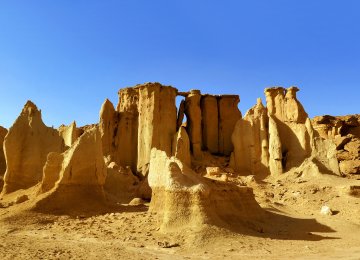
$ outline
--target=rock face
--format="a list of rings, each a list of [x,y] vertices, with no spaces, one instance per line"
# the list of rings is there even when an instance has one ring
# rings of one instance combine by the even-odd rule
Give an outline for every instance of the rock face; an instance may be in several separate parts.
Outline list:
[[[119,165],[126,166],[130,166],[132,171],[137,172],[138,135],[138,118],[139,114],[138,110],[139,94],[138,90],[133,88],[126,88],[119,91],[119,102],[117,107],[118,117],[118,125],[116,130],[117,140],[115,144],[117,151],[114,159]]]
[[[114,162],[106,162],[107,170],[107,175],[106,180],[104,185],[104,189],[109,199],[117,203],[129,203],[135,196],[138,188],[139,180],[136,176],[134,176],[129,166],[125,168],[120,166],[119,166]]]
[[[49,154],[47,163],[44,169],[41,187],[41,191],[45,192],[40,198],[37,204],[37,208],[42,210],[50,208],[54,210],[64,210],[76,208],[88,208],[90,205],[84,205],[91,201],[104,202],[104,195],[103,186],[105,182],[107,172],[103,155],[101,137],[98,127],[94,127],[83,134],[67,151],[62,154]]]
[[[266,109],[259,99],[257,105],[248,111],[244,118],[238,121],[232,136],[232,140],[234,145],[234,151],[231,157],[231,166],[238,172],[242,174],[262,175],[263,176],[269,173],[276,175],[286,172],[293,168],[302,167],[305,160],[317,165],[316,168],[325,173],[330,173],[340,175],[338,162],[336,158],[336,150],[334,144],[316,136],[311,123],[303,107],[297,99],[296,94],[299,88],[293,87],[286,89],[279,87],[265,89],[267,105]]]
[[[104,102],[100,111],[100,128],[103,150],[104,155],[111,157],[111,160],[125,167],[129,166],[133,171],[137,171],[137,154],[138,132],[138,90],[133,88],[126,88],[119,91],[119,102],[116,111],[113,104],[107,99]]]
[[[218,102],[217,97],[209,95],[204,95],[201,99],[202,123],[202,127],[203,131],[202,136],[203,145],[203,149],[208,151],[213,154],[217,154],[219,151],[219,121]]]
[[[41,113],[31,101],[28,101],[24,107],[20,115],[17,119],[14,124],[9,130],[4,142],[4,150],[7,164],[7,168],[4,179],[4,184],[3,193],[9,193],[21,189],[26,189],[40,182],[42,178],[42,171],[46,161],[49,152],[62,152],[64,149],[64,143],[57,130],[47,127],[43,122],[41,118]]]
[[[3,143],[6,135],[8,131],[7,130],[7,129],[0,126],[0,176],[3,176],[6,170],[6,162],[3,147]]]
[[[138,139],[138,150],[137,171],[145,176],[147,174],[149,166],[151,149],[156,148],[165,152],[169,155],[171,155],[173,138],[176,132],[177,112],[175,101],[177,93],[177,89],[167,86],[163,86],[157,83],[151,83],[138,86],[139,94],[139,116]]]
[[[164,230],[171,231],[172,228],[190,228],[197,230],[202,228],[207,225],[212,225],[224,227],[236,226],[247,221],[255,221],[261,214],[261,209],[255,200],[251,188],[238,186],[223,182],[218,182],[207,179],[198,175],[189,168],[174,157],[169,158],[164,152],[154,149],[152,150],[149,177],[149,184],[152,189],[152,198],[149,210],[157,213],[158,220]]]
[[[187,167],[191,167],[191,160],[190,141],[186,131],[184,127],[180,127],[177,133],[174,137],[173,144],[173,150],[172,155],[182,162],[183,164],[189,166]]]
[[[312,123],[317,133],[322,137],[326,139],[332,139],[339,135],[344,136],[350,134],[357,138],[360,138],[360,115],[334,116],[324,115],[326,116],[320,116],[312,118]]]
[[[82,131],[81,130],[77,128],[76,123],[74,120],[69,126],[65,126],[65,125],[60,126],[58,130],[60,135],[63,138],[65,146],[69,147],[74,143],[81,134]]]
[[[336,152],[335,156],[339,162],[340,172],[345,175],[352,174],[360,174],[360,115],[349,115],[347,116],[342,116],[338,117],[328,116],[315,117],[312,121],[312,123],[318,135],[327,140],[327,142],[334,143],[336,148]]]
[[[296,97],[296,93],[299,89],[293,86],[286,90],[283,88],[277,87],[275,88],[270,88],[265,90],[267,104],[268,114],[270,118],[269,129],[269,134],[270,160],[269,165],[273,165],[271,172],[275,174],[281,173],[295,167],[300,166],[304,159],[310,156],[312,152],[313,131],[311,127],[311,123],[304,109]],[[279,169],[279,164],[280,160],[282,165],[282,170]]]
[[[240,100],[239,96],[235,95],[223,95],[219,97],[218,105],[219,115],[219,153],[224,155],[229,156],[233,150],[232,138],[232,134],[236,123],[242,116],[240,111],[238,108],[238,104]]]
[[[269,153],[268,120],[267,110],[263,105],[260,98],[258,100],[257,105],[252,108],[248,111],[243,119],[238,120],[232,135],[232,141],[234,145],[234,151],[231,158],[231,165],[237,172],[248,175],[256,175],[269,172]]]
[[[200,107],[201,94],[199,90],[191,90],[189,95],[185,98],[185,113],[187,117],[187,129],[189,136],[191,145],[191,149],[193,154],[196,159],[202,159],[202,126],[201,124],[202,120],[201,105]]]

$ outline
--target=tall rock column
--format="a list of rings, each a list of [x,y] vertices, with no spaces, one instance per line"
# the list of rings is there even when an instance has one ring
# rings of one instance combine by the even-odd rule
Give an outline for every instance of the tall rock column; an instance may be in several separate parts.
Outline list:
[[[114,154],[116,149],[115,144],[116,133],[115,130],[117,127],[117,115],[114,106],[110,100],[106,99],[101,108],[100,113],[100,122],[99,124],[100,128],[100,132],[102,144],[102,149],[103,153],[106,157],[110,155],[113,160]]]
[[[127,88],[119,90],[119,103],[117,107],[117,110],[119,114],[119,120],[117,130],[117,141],[116,145],[118,148],[115,156],[116,162],[120,165],[126,166],[130,166],[133,172],[137,172],[138,134],[138,122],[139,114],[138,110],[139,100],[139,90],[135,88]]]
[[[270,165],[276,165],[274,172],[280,172],[278,162],[281,158],[282,171],[290,170],[291,168],[300,166],[305,159],[311,156],[313,143],[313,131],[308,116],[300,102],[297,100],[296,93],[299,89],[295,87],[291,87],[285,90],[284,88],[278,87],[274,88],[269,88],[265,90],[268,112],[271,119],[269,123],[270,139],[270,160],[278,160],[275,162],[273,161]],[[280,142],[281,150],[281,157],[279,152],[274,153],[274,151],[279,149],[279,144]]]
[[[193,155],[196,159],[201,159],[202,155],[202,124],[201,126],[202,117],[200,104],[201,98],[201,94],[199,90],[191,90],[189,95],[186,96],[185,103],[185,113],[187,117],[187,129],[189,136],[190,140],[191,148]]]
[[[219,120],[219,153],[224,155],[229,156],[233,150],[233,146],[231,138],[236,123],[242,116],[240,111],[238,108],[238,103],[241,101],[238,95],[221,95],[218,100]]]
[[[136,87],[139,91],[139,116],[138,139],[138,151],[137,170],[144,176],[147,174],[149,166],[151,149],[154,148],[165,152],[170,156],[172,152],[172,141],[176,132],[177,120],[177,112],[175,99],[177,94],[177,89],[169,86],[163,86],[158,83],[147,83]]]
[[[201,97],[201,101],[202,127],[203,133],[202,133],[203,147],[206,151],[206,148],[210,153],[217,154],[219,151],[219,117],[217,96],[205,95]]]

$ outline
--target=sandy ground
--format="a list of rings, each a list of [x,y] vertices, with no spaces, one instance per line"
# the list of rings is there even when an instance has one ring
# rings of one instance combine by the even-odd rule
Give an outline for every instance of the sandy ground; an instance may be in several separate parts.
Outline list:
[[[275,180],[270,178],[260,181],[249,181],[248,185],[253,187],[258,202],[267,212],[267,218],[263,220],[264,226],[255,230],[246,230],[242,232],[216,227],[206,227],[200,231],[196,231],[179,227],[179,231],[165,232],[160,229],[154,214],[147,211],[148,205],[134,206],[124,205],[102,212],[72,216],[64,215],[51,215],[29,211],[31,200],[7,207],[8,202],[20,194],[13,194],[0,201],[4,207],[0,209],[0,259],[225,259],[360,259],[360,194],[348,194],[348,187],[356,185],[360,186],[360,180],[327,176],[307,177],[294,173]],[[333,215],[321,215],[320,210],[323,205],[328,205],[333,211]]]

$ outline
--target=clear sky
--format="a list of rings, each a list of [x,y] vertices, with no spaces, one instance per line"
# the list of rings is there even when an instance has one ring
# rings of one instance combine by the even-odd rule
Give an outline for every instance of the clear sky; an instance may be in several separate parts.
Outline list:
[[[95,0],[63,0],[59,1],[39,0],[2,0],[0,4],[0,125],[10,127],[29,98],[42,110],[45,123],[56,127],[63,123],[68,124],[75,119],[79,125],[97,122],[101,105],[106,97],[117,104],[117,90],[123,87],[153,81],[174,86],[183,91],[195,88],[212,94],[239,94],[241,99],[240,108],[244,114],[256,101],[256,97],[263,97],[263,88],[271,86],[286,86],[295,85],[300,88],[299,97],[310,116],[329,114],[337,115],[359,113],[360,75],[360,1],[356,0],[216,0]]]

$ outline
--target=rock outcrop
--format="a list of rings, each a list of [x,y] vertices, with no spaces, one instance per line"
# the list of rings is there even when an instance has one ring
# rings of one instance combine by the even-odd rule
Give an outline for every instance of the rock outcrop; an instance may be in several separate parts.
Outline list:
[[[65,146],[70,147],[77,139],[82,133],[82,131],[81,130],[77,128],[76,123],[74,120],[69,126],[61,125],[58,130],[60,135],[63,138]]]
[[[104,189],[107,195],[107,198],[116,203],[129,203],[137,194],[138,186],[140,182],[138,178],[132,172],[130,167],[125,167],[120,166],[113,162],[106,161],[107,171],[107,175],[106,180],[104,185]]]
[[[203,147],[204,150],[208,150],[210,153],[215,154],[219,153],[219,119],[218,102],[217,97],[210,95],[204,95],[201,99],[202,123],[202,127],[203,131],[202,135]]]
[[[180,127],[177,133],[174,137],[173,144],[172,149],[173,147],[172,155],[182,162],[183,164],[189,166],[187,167],[191,167],[191,158],[190,141],[187,133],[184,127]]]
[[[189,136],[191,148],[193,154],[196,159],[202,159],[202,126],[201,124],[202,120],[201,105],[200,107],[201,94],[199,90],[191,90],[189,95],[186,96],[185,103],[185,113],[187,117],[187,129]]]
[[[45,210],[49,209],[53,210],[66,211],[72,209],[86,209],[92,206],[91,203],[104,203],[105,199],[103,187],[105,182],[107,171],[103,155],[101,137],[98,127],[94,127],[83,134],[67,151],[62,154],[49,154],[47,163],[44,169],[41,187],[43,194],[39,196],[39,200],[36,205],[36,209],[41,210]]]
[[[0,176],[3,176],[6,170],[6,162],[3,148],[3,144],[5,137],[7,134],[8,130],[5,128],[0,126]],[[2,188],[1,186],[0,190]]]
[[[248,111],[243,119],[238,120],[232,135],[232,141],[234,145],[234,151],[231,158],[231,166],[238,172],[245,175],[252,175],[265,174],[269,172],[269,150],[268,123],[269,119],[267,114],[267,110],[263,105],[260,98],[258,100],[257,105],[252,108]],[[274,146],[276,142],[272,142]],[[274,155],[273,150],[271,155]]]
[[[164,231],[169,231],[180,228],[198,230],[210,225],[224,227],[235,227],[239,225],[251,222],[255,222],[262,214],[260,206],[256,202],[251,188],[245,187],[241,187],[228,183],[211,180],[198,175],[180,161],[174,157],[169,158],[165,152],[154,149],[152,150],[149,177],[149,184],[152,189],[152,198],[149,211],[155,212],[159,222]]]
[[[240,101],[239,95],[221,95],[218,100],[219,122],[219,153],[230,157],[231,152],[233,151],[232,136],[233,131],[237,122],[242,116],[240,110],[238,109],[238,105]]]
[[[312,152],[313,132],[310,120],[303,107],[297,99],[296,93],[299,89],[295,87],[291,87],[286,90],[280,87],[270,88],[265,90],[267,104],[268,114],[270,118],[269,128],[270,142],[269,140],[270,152],[270,160],[269,165],[277,165],[273,167],[272,174],[278,174],[288,170],[294,167],[300,166],[303,161],[310,156]],[[280,159],[282,164],[282,170],[278,169]]]
[[[312,120],[312,124],[313,124],[317,134],[328,142],[333,143],[336,148],[336,152],[335,156],[339,162],[340,172],[345,175],[352,174],[360,174],[360,115],[352,115],[335,117],[326,115],[327,116],[316,117]]]
[[[175,99],[177,94],[177,89],[169,86],[163,86],[158,83],[148,83],[137,87],[139,92],[139,105],[138,148],[137,171],[144,176],[147,174],[149,168],[151,148],[156,148],[165,152],[169,155],[171,155],[173,138],[176,132],[177,116],[177,111],[175,103]]]
[[[4,142],[4,149],[7,166],[7,169],[4,178],[4,184],[3,193],[9,193],[21,189],[25,189],[35,185],[36,184],[41,181],[43,168],[47,159],[47,155],[51,152],[62,152],[64,149],[64,142],[57,130],[46,126],[43,122],[41,117],[41,113],[31,101],[28,101],[24,107],[20,115],[9,130]]]

